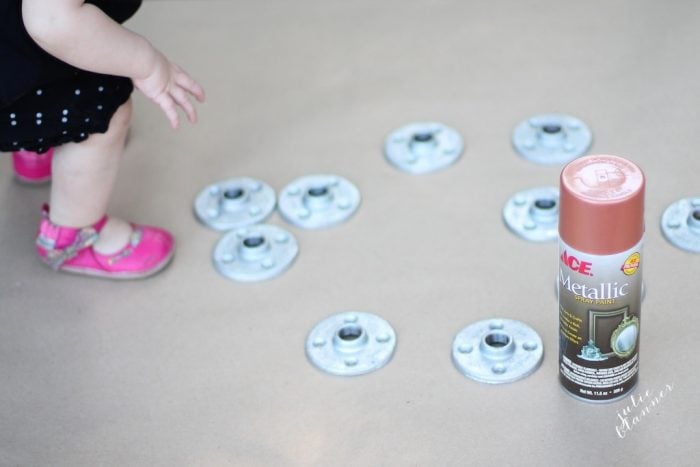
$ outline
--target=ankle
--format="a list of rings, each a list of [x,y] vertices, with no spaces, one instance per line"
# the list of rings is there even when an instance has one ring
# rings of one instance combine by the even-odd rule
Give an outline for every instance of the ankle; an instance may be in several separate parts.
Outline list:
[[[107,217],[104,213],[100,214],[77,214],[73,212],[67,212],[60,209],[54,209],[53,205],[49,214],[48,212],[48,220],[53,224],[57,226],[73,229],[79,229],[96,224]]]

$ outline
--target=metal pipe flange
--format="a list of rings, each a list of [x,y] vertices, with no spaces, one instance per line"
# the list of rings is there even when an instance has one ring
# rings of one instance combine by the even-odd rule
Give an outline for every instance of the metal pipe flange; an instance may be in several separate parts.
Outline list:
[[[250,178],[235,178],[214,183],[206,187],[195,197],[194,210],[197,217],[202,223],[216,230],[224,231],[258,223],[267,218],[274,210],[276,199],[274,190],[266,184],[258,180]]]
[[[291,266],[299,251],[298,245],[294,237],[288,232],[276,226],[261,224],[238,229],[225,234],[218,242],[213,253],[213,261],[217,270],[224,276],[237,281],[248,282],[266,280],[280,275]]]
[[[295,180],[285,187],[281,193],[279,201],[279,212],[286,221],[296,226],[307,229],[315,229],[329,227],[344,222],[354,214],[361,202],[360,192],[354,184],[344,178],[334,175],[308,175]]]
[[[566,163],[586,153],[592,143],[592,133],[586,124],[581,120],[572,116],[560,114],[540,114],[532,117],[522,122],[515,127],[512,137],[512,143],[518,154],[530,161],[545,165],[557,165]]]
[[[396,335],[390,324],[383,319],[371,313],[351,311],[330,316],[317,324],[308,335],[306,342],[306,355],[310,362],[322,371],[339,376],[354,376],[368,373],[376,370],[387,364],[392,358],[396,345]]]
[[[670,205],[664,212],[661,219],[661,228],[664,235],[671,244],[681,249],[696,253],[700,253],[700,197],[693,197],[679,200]]]
[[[544,242],[553,241],[558,238],[559,192],[558,187],[539,187],[517,193],[508,200],[503,209],[503,218],[506,225],[511,231],[520,237],[533,242]]]
[[[401,170],[415,174],[423,174],[446,168],[458,160],[464,149],[464,141],[457,131],[443,124],[435,122],[421,122],[407,125],[400,128],[391,133],[385,140],[384,151],[386,159],[392,164]]]
[[[492,384],[510,383],[526,377],[535,371],[541,363],[543,356],[543,343],[537,332],[527,325],[519,321],[506,319],[488,319],[471,324],[458,333],[454,340],[452,350],[452,359],[457,369],[466,376],[480,382]]]

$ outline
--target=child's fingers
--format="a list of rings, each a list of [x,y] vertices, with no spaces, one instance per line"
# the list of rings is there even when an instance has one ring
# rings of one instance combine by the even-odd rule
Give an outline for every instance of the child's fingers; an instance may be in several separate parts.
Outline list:
[[[172,128],[177,129],[179,125],[179,120],[174,100],[166,93],[163,93],[154,100],[159,105],[166,115],[170,122]]]
[[[175,83],[187,90],[190,93],[200,102],[204,102],[205,98],[205,93],[202,87],[192,78],[185,72],[178,68],[178,73],[176,73],[175,79]]]
[[[185,90],[177,86],[171,93],[172,97],[179,106],[182,107],[191,123],[197,123],[197,115],[196,110],[193,105],[190,101]]]

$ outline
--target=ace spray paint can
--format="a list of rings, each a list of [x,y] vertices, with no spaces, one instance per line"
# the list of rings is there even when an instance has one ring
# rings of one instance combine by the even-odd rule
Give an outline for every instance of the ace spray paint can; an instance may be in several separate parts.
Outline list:
[[[625,397],[637,382],[639,366],[639,344],[642,291],[642,248],[644,229],[644,199],[645,177],[640,168],[633,163],[620,157],[607,155],[593,155],[577,159],[568,164],[561,173],[560,190],[558,289],[560,338],[559,378],[563,387],[575,397],[592,402],[605,402]]]

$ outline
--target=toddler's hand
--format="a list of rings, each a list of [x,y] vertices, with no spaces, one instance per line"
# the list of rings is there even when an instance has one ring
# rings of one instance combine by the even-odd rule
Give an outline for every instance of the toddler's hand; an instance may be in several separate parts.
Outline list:
[[[194,124],[197,120],[197,113],[190,99],[190,95],[194,96],[199,102],[204,102],[205,95],[201,86],[183,70],[157,51],[157,57],[150,75],[142,79],[133,79],[134,85],[147,97],[159,105],[169,120],[174,130],[179,126],[178,106],[184,110],[190,122]]]

